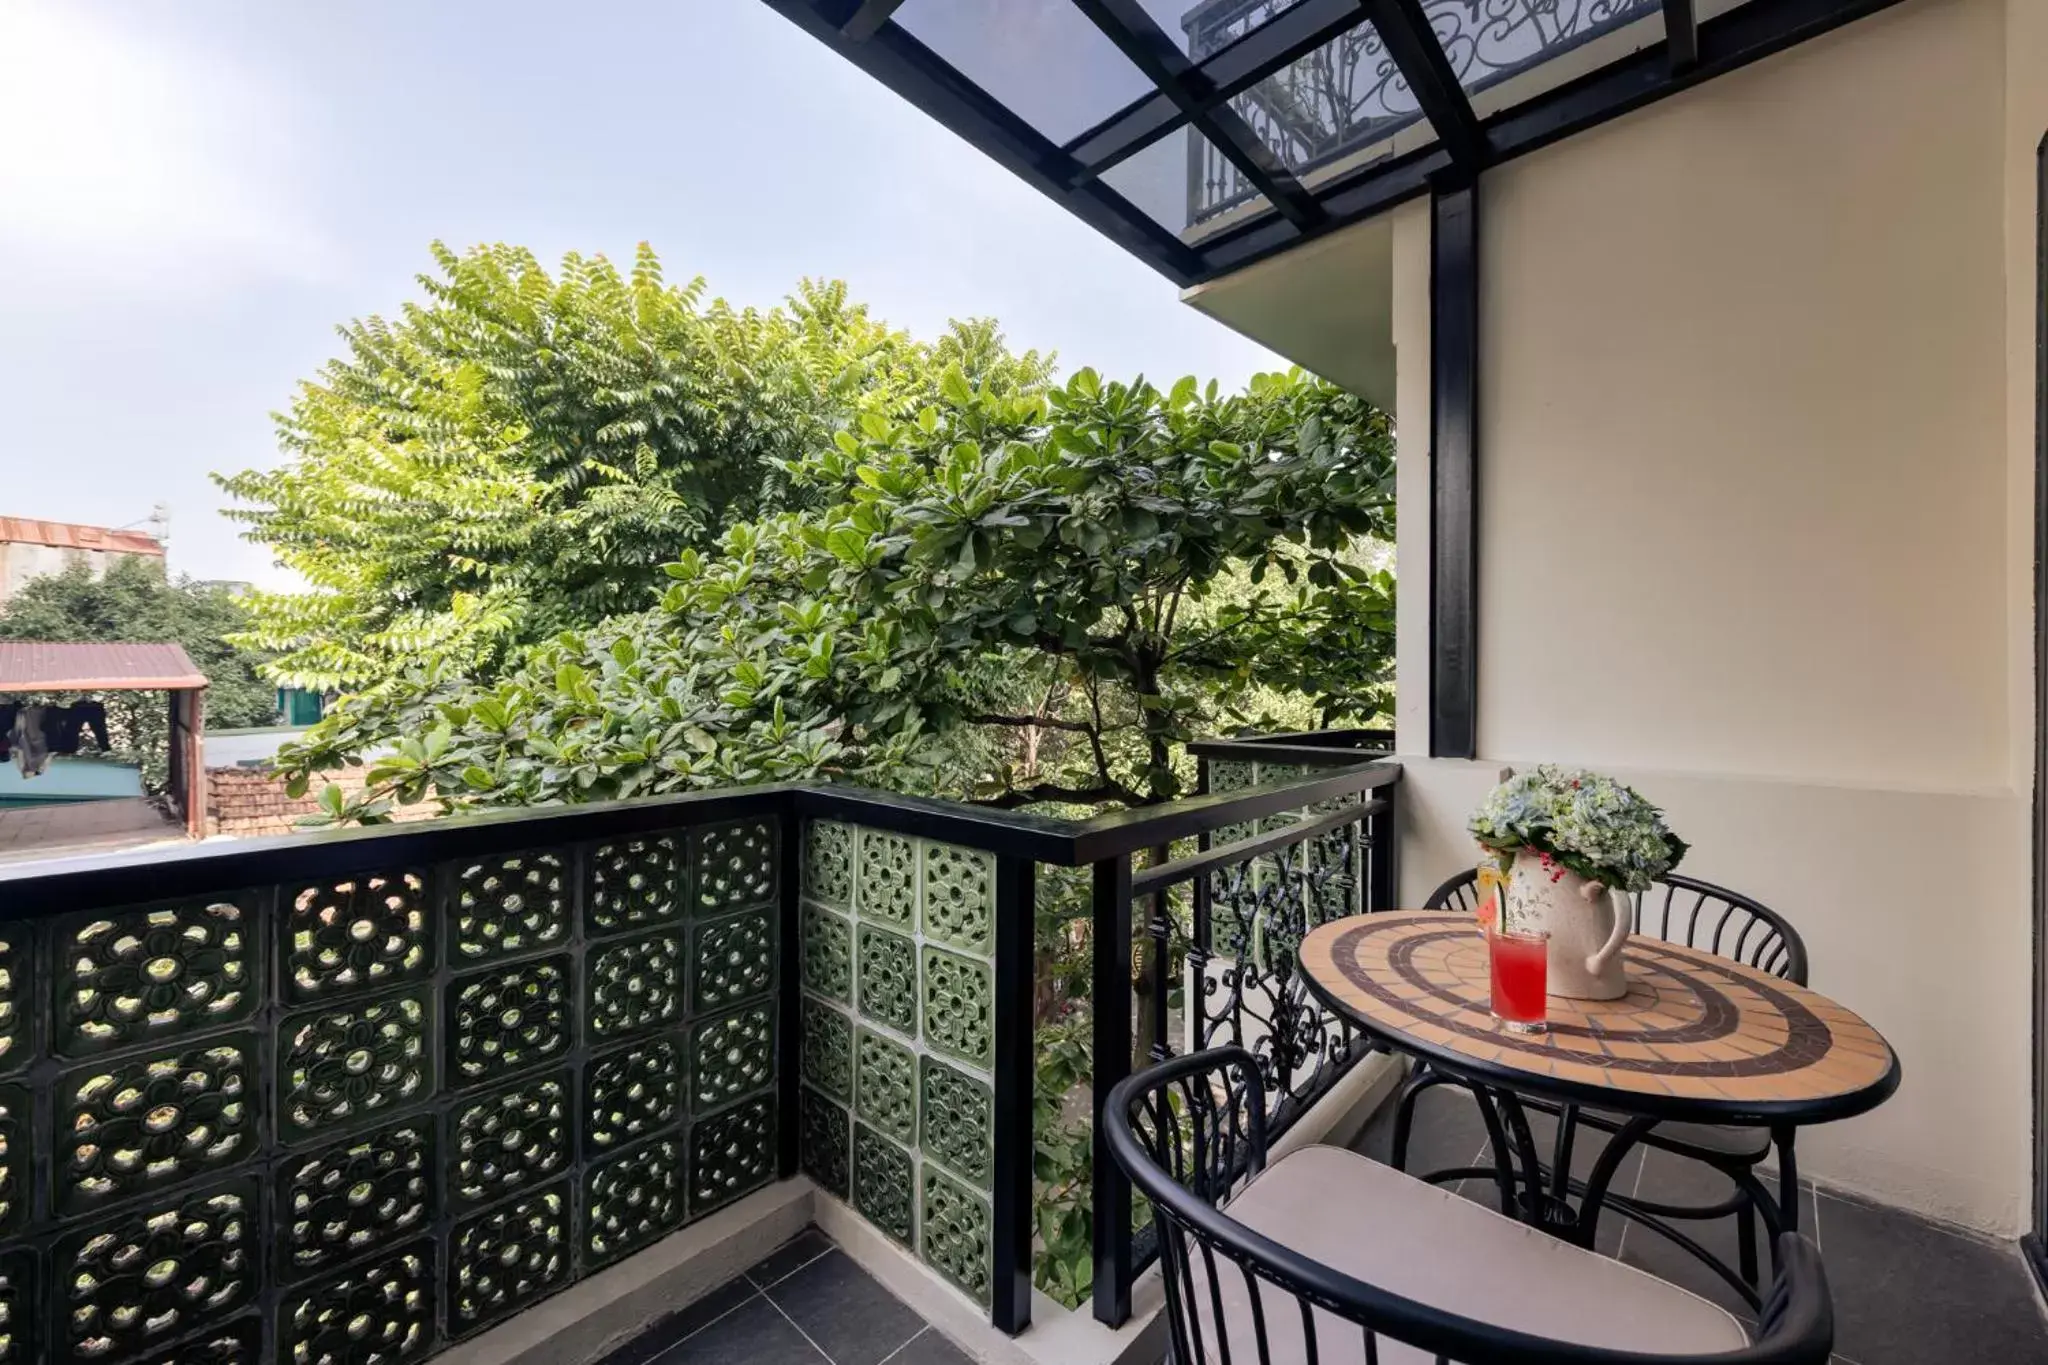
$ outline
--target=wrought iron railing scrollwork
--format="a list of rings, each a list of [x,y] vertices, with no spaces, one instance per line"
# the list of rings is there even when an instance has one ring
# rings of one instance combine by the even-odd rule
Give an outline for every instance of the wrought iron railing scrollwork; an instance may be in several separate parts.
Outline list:
[[[1237,1045],[1253,1056],[1272,1102],[1271,1132],[1276,1137],[1301,1118],[1368,1050],[1366,1042],[1311,994],[1298,966],[1299,946],[1309,930],[1336,917],[1393,907],[1395,896],[1395,817],[1400,768],[1344,746],[1206,742],[1193,747],[1201,761],[1204,802],[1197,810],[1159,820],[1157,848],[1193,850],[1137,870],[1129,855],[1097,864],[1094,935],[1097,950],[1095,1084],[1098,1098],[1139,1063],[1217,1046]],[[1099,1151],[1096,1169],[1096,1316],[1117,1323],[1129,1314],[1129,1282],[1150,1258],[1146,1236],[1129,1232],[1129,1187]],[[1131,992],[1134,936],[1137,994],[1127,1029],[1114,1022]],[[1298,805],[1274,807],[1291,790],[1300,792]]]

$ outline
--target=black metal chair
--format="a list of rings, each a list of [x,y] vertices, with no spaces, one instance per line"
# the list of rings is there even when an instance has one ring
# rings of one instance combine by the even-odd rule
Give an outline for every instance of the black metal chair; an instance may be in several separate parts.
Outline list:
[[[1111,1154],[1152,1205],[1166,1296],[1172,1362],[1183,1365],[1676,1365],[1826,1365],[1834,1336],[1830,1299],[1817,1251],[1796,1233],[1780,1238],[1777,1276],[1753,1332],[1718,1306],[1616,1260],[1561,1240],[1343,1148],[1305,1145],[1267,1164],[1264,1091],[1253,1058],[1241,1048],[1221,1048],[1167,1061],[1121,1081],[1108,1096],[1102,1115]]]
[[[1807,982],[1808,958],[1802,938],[1781,914],[1750,897],[1704,881],[1668,873],[1649,891],[1632,896],[1634,932],[1713,952],[1804,986]],[[1731,1217],[1737,1220],[1739,1290],[1754,1297],[1757,1283],[1756,1218],[1750,1195],[1754,1168],[1771,1152],[1771,1136],[1763,1129],[1690,1123],[1661,1124],[1642,1139],[1642,1144],[1709,1165],[1732,1182],[1731,1197],[1707,1206],[1676,1205],[1637,1198],[1609,1197],[1608,1205],[1701,1256],[1698,1245],[1662,1220],[1700,1221]],[[1624,1122],[1618,1116],[1525,1098],[1524,1105],[1556,1116],[1559,1124],[1552,1162],[1554,1174],[1568,1171],[1575,1127],[1580,1124],[1614,1134]],[[1391,1158],[1397,1168],[1405,1169],[1415,1104],[1423,1091],[1453,1079],[1420,1065],[1405,1086],[1398,1103]],[[1470,913],[1477,911],[1476,870],[1466,870],[1448,879],[1432,892],[1423,908]],[[1710,1256],[1701,1258],[1720,1269]]]

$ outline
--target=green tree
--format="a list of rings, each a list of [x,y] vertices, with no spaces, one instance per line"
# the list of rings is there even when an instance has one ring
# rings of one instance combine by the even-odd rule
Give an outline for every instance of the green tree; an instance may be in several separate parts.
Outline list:
[[[784,466],[813,508],[732,526],[712,553],[689,549],[665,568],[669,582],[655,610],[558,636],[531,649],[500,680],[478,683],[457,662],[433,661],[348,699],[283,760],[299,779],[369,757],[364,801],[337,814],[375,817],[389,800],[437,797],[450,807],[601,799],[825,773],[1013,805],[1039,802],[1140,804],[1170,799],[1184,788],[1178,746],[1260,687],[1309,687],[1328,716],[1372,716],[1382,707],[1391,654],[1392,578],[1356,562],[1358,538],[1391,532],[1392,452],[1383,415],[1305,375],[1263,376],[1243,395],[1103,383],[1089,370],[1044,393],[973,384],[951,369],[936,401],[901,419],[870,410],[817,453]],[[960,735],[1055,736],[1059,753],[1024,772],[1016,763],[959,771]],[[1213,587],[1248,564],[1248,591],[1223,601]],[[1029,711],[990,710],[991,697],[1042,695]]]
[[[245,623],[236,599],[227,591],[186,580],[170,582],[157,562],[137,557],[115,558],[97,579],[85,564],[74,564],[61,573],[29,579],[0,610],[0,640],[178,642],[208,679],[207,718],[217,728],[268,724],[275,719],[275,688],[261,674],[263,657],[230,642]],[[105,698],[117,750],[143,763],[145,782],[155,789],[163,784],[167,761],[166,699],[159,693],[109,693]]]
[[[273,677],[311,687],[359,687],[387,679],[427,656],[485,676],[524,645],[644,607],[666,564],[688,547],[710,547],[728,526],[786,507],[791,492],[781,471],[863,411],[914,412],[949,366],[1001,390],[1033,390],[1048,379],[1052,358],[1009,352],[992,322],[962,322],[928,346],[871,318],[840,283],[803,282],[783,306],[759,312],[708,299],[702,279],[671,286],[645,244],[626,275],[601,256],[568,255],[552,275],[527,250],[497,245],[460,255],[435,245],[436,274],[420,277],[424,300],[341,329],[345,352],[301,388],[278,424],[285,465],[217,478],[244,505],[229,512],[310,586],[303,592],[255,594],[244,642],[274,653]]]

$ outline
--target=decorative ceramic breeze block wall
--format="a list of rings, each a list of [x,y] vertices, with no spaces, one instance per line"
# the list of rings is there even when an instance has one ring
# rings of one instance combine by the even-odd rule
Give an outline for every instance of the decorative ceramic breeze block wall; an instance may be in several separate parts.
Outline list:
[[[803,859],[801,1152],[804,1168],[817,1181],[985,1306],[991,1285],[993,989],[996,860],[993,854],[833,822],[815,821],[807,826]]]
[[[482,1330],[775,1176],[777,821],[770,818],[261,887],[0,926],[0,1212],[0,1365],[401,1365]]]

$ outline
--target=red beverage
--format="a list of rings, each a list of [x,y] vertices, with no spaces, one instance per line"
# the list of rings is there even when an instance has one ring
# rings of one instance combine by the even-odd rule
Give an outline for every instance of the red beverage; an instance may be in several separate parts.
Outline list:
[[[1511,1031],[1533,1033],[1545,1030],[1547,1014],[1547,932],[1505,931],[1496,930],[1488,935],[1491,984],[1491,1010]]]

